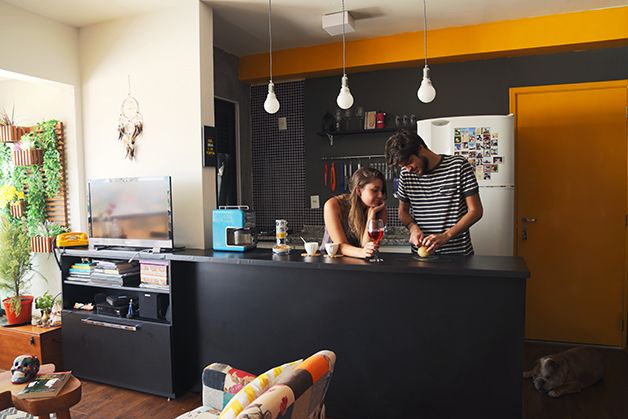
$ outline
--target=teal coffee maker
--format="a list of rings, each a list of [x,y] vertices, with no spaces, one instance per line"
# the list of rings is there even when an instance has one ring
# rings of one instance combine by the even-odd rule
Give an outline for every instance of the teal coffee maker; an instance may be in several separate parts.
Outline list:
[[[213,210],[213,249],[221,251],[236,251],[243,252],[256,247],[256,238],[254,230],[255,226],[255,213],[250,210],[248,206],[221,206],[217,209]]]

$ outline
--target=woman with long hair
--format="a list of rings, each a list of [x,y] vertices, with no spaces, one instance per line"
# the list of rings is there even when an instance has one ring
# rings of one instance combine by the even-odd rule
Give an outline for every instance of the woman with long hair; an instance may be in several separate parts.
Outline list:
[[[350,183],[350,192],[330,198],[325,204],[324,211],[325,231],[322,248],[324,248],[325,243],[339,243],[339,253],[347,256],[363,258],[372,257],[377,245],[368,237],[367,220],[374,219],[381,219],[386,223],[387,214],[385,205],[386,189],[386,182],[382,173],[376,169],[364,167],[359,169],[352,175]]]

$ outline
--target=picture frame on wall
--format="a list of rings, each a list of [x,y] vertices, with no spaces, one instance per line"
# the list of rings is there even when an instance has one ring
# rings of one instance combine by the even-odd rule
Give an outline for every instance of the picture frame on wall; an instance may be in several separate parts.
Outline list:
[[[204,126],[203,129],[203,162],[203,167],[216,167],[217,160],[216,151],[216,128],[211,126]]]

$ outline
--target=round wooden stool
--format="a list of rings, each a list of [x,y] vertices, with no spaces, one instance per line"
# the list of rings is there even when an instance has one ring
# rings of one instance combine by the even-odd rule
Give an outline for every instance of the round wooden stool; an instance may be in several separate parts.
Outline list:
[[[77,378],[71,377],[56,397],[37,399],[19,399],[16,397],[13,398],[13,404],[19,410],[30,413],[31,415],[48,418],[51,413],[55,413],[58,419],[71,419],[69,408],[79,402],[82,394],[81,383]]]
[[[81,383],[78,379],[72,376],[57,395],[58,396],[38,399],[20,399],[15,396],[28,384],[11,384],[11,373],[7,371],[0,373],[0,393],[7,390],[11,392],[12,403],[15,408],[19,410],[41,418],[49,418],[50,413],[55,413],[58,419],[71,419],[69,408],[78,403],[81,399],[82,392]],[[54,372],[55,368],[54,364],[43,364],[40,369],[41,374]]]

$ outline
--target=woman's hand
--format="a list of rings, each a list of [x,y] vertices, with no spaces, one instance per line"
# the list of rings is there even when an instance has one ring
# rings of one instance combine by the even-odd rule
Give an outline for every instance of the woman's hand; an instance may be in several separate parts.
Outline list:
[[[377,206],[368,208],[367,219],[368,220],[379,218],[377,216],[385,207],[385,202],[383,202]]]
[[[364,258],[368,258],[372,257],[375,251],[379,246],[377,245],[373,242],[367,242],[362,249],[362,257]]]

